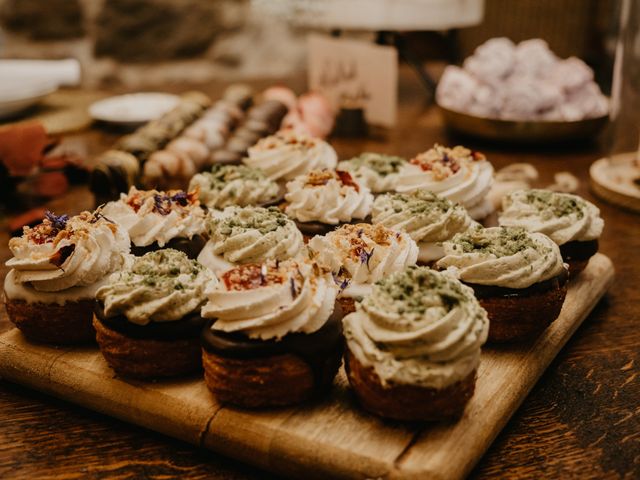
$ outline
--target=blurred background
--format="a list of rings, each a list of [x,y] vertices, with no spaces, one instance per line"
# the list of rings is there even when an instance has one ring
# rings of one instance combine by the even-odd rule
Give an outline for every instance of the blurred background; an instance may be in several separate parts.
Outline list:
[[[337,2],[326,0],[4,0],[0,0],[0,58],[77,58],[82,64],[82,84],[87,87],[112,87],[139,88],[176,82],[199,83],[222,78],[229,80],[290,76],[305,69],[305,39],[310,30],[330,30],[330,25],[319,26],[308,20],[317,16],[326,7]],[[546,39],[553,51],[561,57],[578,56],[594,67],[598,81],[607,91],[610,81],[620,0],[485,0],[483,21],[473,27],[426,32],[417,26],[403,29],[402,41],[417,61],[460,62],[484,41],[497,36],[506,36],[515,41],[538,37]],[[342,29],[342,35],[374,39],[374,31]],[[461,8],[475,8],[484,2],[477,0],[451,0]],[[401,0],[408,9],[430,0]]]

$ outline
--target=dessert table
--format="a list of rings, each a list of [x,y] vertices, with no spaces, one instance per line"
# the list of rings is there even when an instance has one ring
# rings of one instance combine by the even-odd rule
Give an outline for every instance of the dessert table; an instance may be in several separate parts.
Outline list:
[[[375,151],[410,157],[432,146],[434,142],[452,145],[459,142],[485,153],[497,169],[515,161],[532,163],[540,173],[539,187],[553,183],[553,173],[568,170],[580,179],[579,193],[599,206],[606,223],[599,250],[610,257],[617,269],[613,287],[566,345],[472,473],[470,478],[637,478],[640,474],[640,367],[640,331],[636,323],[640,313],[640,293],[636,285],[640,268],[640,218],[599,201],[588,190],[588,167],[604,153],[597,142],[572,146],[524,148],[485,144],[449,136],[435,107],[429,106],[426,96],[411,76],[403,75],[400,80],[401,90],[398,126],[389,132],[374,131],[368,139],[330,139],[341,158],[348,158],[363,151]],[[0,478],[173,478],[260,479],[277,477],[246,465],[148,430],[102,415],[5,381],[0,379]],[[92,158],[110,146],[121,133],[97,126],[64,138],[85,146]],[[50,202],[48,207],[58,213],[75,213],[93,207],[93,198],[86,187],[75,187],[63,197]],[[0,235],[0,279],[7,273],[4,263],[10,256],[7,246],[8,233],[3,229]],[[196,86],[213,97],[221,91],[221,85]],[[11,328],[3,307],[0,312],[0,333]],[[185,89],[167,85],[166,91],[179,91]]]

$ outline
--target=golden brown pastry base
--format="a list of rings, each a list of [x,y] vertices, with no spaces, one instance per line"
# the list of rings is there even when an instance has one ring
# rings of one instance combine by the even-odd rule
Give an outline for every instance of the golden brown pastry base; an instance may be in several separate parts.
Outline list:
[[[311,369],[304,360],[292,354],[284,354],[258,358],[233,358],[223,357],[202,349],[202,360],[205,373],[204,377],[207,386],[219,402],[231,404],[245,408],[252,408],[289,405],[299,403],[310,398],[314,392],[314,378]]]
[[[5,292],[5,305],[9,319],[28,339],[44,343],[59,344],[77,344],[95,342],[95,331],[92,325],[92,321],[94,301],[90,299],[73,302],[66,302],[63,306],[55,303],[31,303],[18,299],[8,299]]]
[[[116,373],[120,375],[135,378],[146,379],[176,376],[198,371],[201,367],[199,338],[173,340],[171,341],[151,339],[134,339],[108,328],[94,316],[93,322],[96,332],[96,338],[102,354],[107,362]]]
[[[490,323],[488,338],[488,342],[509,342],[530,340],[535,338],[559,316],[567,291],[567,285],[565,281],[564,285],[545,291],[532,293],[521,296],[500,296],[483,298],[479,299],[480,304],[487,311]]]
[[[372,368],[362,366],[349,350],[345,359],[345,366],[350,384],[360,403],[364,409],[382,417],[399,420],[414,421],[419,420],[432,421],[451,420],[459,418],[462,414],[467,403],[474,393],[476,374],[475,370],[464,379],[443,389],[430,388],[413,385],[406,385],[396,384],[385,387],[381,384],[378,376]]]
[[[337,300],[341,307],[343,316],[345,316],[351,313],[355,312],[356,308],[355,307],[355,299],[350,297],[341,297],[337,299]]]

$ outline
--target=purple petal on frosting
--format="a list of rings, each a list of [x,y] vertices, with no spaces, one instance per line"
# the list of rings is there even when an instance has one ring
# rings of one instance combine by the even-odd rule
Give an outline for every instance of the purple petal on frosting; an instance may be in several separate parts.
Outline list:
[[[45,218],[49,220],[55,229],[62,230],[66,227],[67,222],[69,219],[68,215],[57,216],[53,213],[49,211],[45,211]]]

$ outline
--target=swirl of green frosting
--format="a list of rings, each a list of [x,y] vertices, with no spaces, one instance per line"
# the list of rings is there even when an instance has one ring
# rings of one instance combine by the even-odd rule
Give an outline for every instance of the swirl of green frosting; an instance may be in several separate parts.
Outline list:
[[[128,268],[111,276],[106,284],[96,292],[96,298],[104,303],[104,311],[106,316],[124,315],[130,322],[145,326],[150,322],[176,321],[200,308],[206,300],[204,292],[206,285],[217,280],[212,273],[197,262],[188,258],[185,253],[170,249],[162,249],[135,258]]]
[[[408,267],[403,271],[395,273],[376,283],[371,294],[366,297],[357,306],[357,311],[344,319],[345,333],[349,349],[363,365],[373,368],[383,383],[414,384],[437,388],[443,388],[465,378],[478,367],[481,345],[486,341],[488,330],[488,319],[486,311],[480,306],[471,289],[449,275],[433,271],[426,267]]]
[[[338,168],[344,170],[351,172],[357,179],[366,185],[375,193],[394,190],[398,174],[402,168],[408,165],[408,161],[401,157],[369,152],[364,152],[360,156],[340,162]]]
[[[199,188],[199,200],[210,208],[220,209],[233,205],[244,206],[265,204],[277,200],[279,193],[279,185],[274,181],[269,179],[261,170],[248,167],[244,165],[213,165],[211,171],[197,174],[190,180],[189,191]]]
[[[472,220],[463,206],[426,190],[417,190],[410,193],[385,194],[380,196],[375,200],[372,213],[372,220],[374,224],[379,223],[389,228],[406,231],[416,242],[439,242],[447,240],[457,233],[465,231],[472,225]]]
[[[559,249],[552,239],[543,234],[529,232],[519,227],[495,227],[472,229],[454,236],[452,240],[443,243],[445,256],[435,264],[440,269],[447,269],[463,282],[474,284],[499,286],[509,288],[526,288],[536,283],[544,281],[561,274],[564,268]]]
[[[303,240],[302,235],[293,221],[276,207],[265,208],[257,207],[228,207],[222,212],[213,214],[208,226],[213,253],[232,263],[247,263],[272,259],[284,260],[296,256],[303,246]]]

